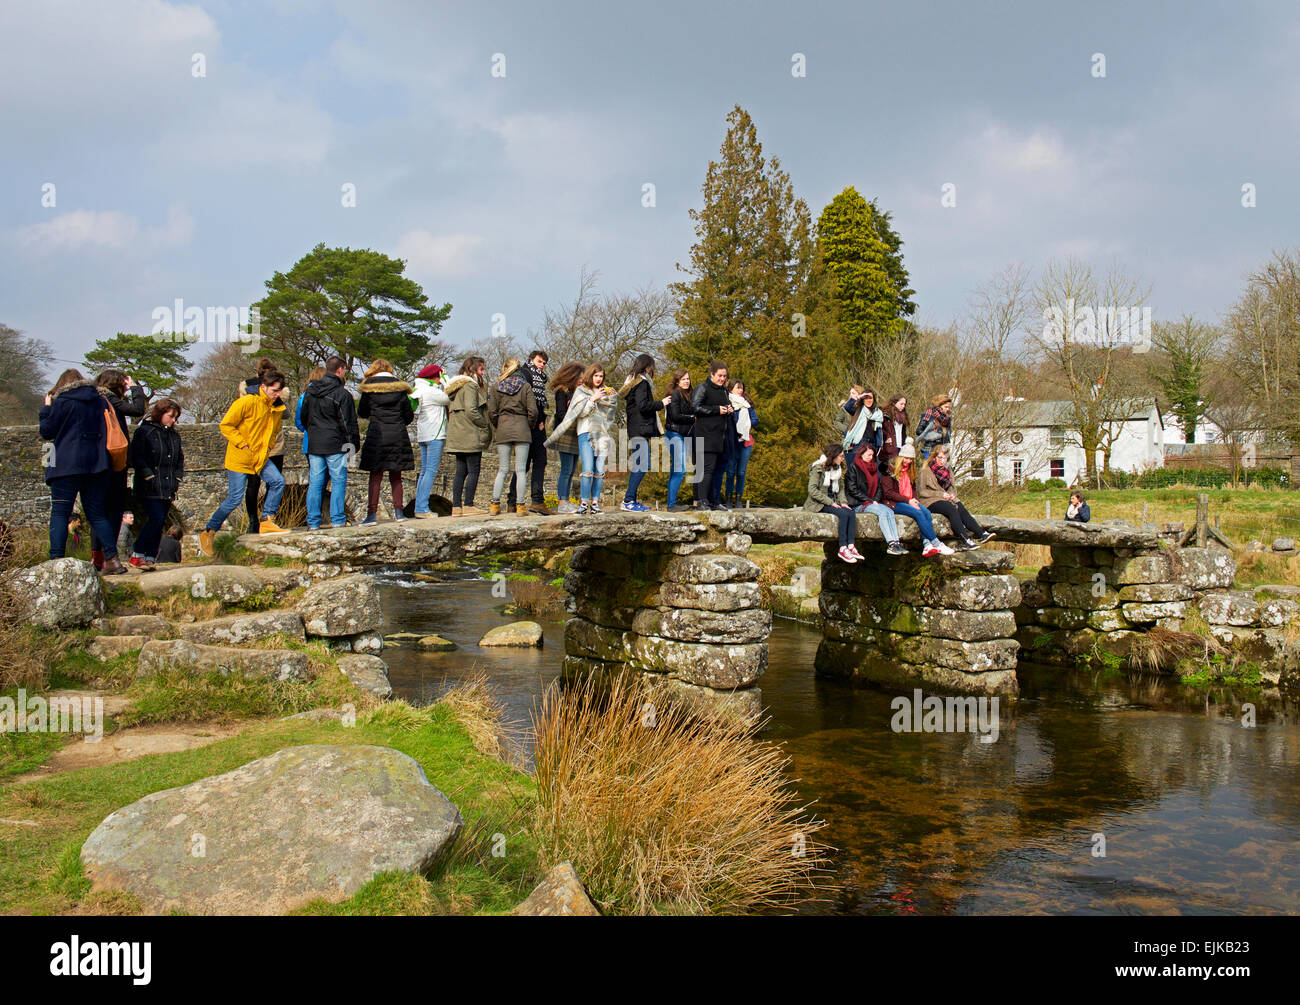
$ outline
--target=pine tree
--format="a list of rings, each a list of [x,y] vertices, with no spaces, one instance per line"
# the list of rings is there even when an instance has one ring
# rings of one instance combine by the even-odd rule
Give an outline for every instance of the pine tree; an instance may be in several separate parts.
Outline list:
[[[741,379],[760,416],[759,446],[752,458],[747,481],[747,497],[785,504],[802,497],[807,477],[792,462],[791,453],[809,454],[816,423],[808,387],[810,360],[819,355],[802,314],[813,250],[810,213],[804,200],[796,198],[790,179],[776,158],[764,159],[751,116],[737,105],[730,114],[719,160],[710,162],[703,187],[703,207],[689,211],[696,233],[688,267],[677,267],[692,278],[671,287],[678,300],[678,337],[666,346],[670,359],[691,370],[696,383],[707,376],[707,363],[715,359],[728,363],[731,377]]]
[[[816,255],[811,282],[814,319],[838,347],[837,356],[855,366],[863,365],[874,342],[906,333],[916,309],[901,251],[903,241],[891,226],[890,214],[867,200],[850,185],[833,198],[818,218]]]

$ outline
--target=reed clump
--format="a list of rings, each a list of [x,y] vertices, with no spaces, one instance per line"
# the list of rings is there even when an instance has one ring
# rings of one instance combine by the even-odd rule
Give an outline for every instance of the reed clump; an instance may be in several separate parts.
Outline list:
[[[542,866],[570,860],[593,898],[606,913],[750,913],[786,906],[812,895],[824,871],[828,849],[815,838],[824,825],[795,800],[787,772],[789,761],[779,747],[756,738],[755,727],[719,718],[695,716],[659,695],[641,679],[619,676],[604,688],[594,680],[566,688],[551,686],[534,715],[537,797],[533,827]]]

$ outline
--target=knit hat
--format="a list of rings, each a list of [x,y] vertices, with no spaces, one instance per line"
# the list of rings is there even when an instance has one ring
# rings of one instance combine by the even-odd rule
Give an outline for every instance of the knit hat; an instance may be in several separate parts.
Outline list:
[[[938,408],[946,403],[950,403],[952,399],[948,394],[940,394],[932,397],[932,407]]]
[[[438,379],[443,372],[441,367],[434,364],[430,364],[422,369],[418,374],[419,378],[434,380]]]
[[[903,445],[903,446],[899,451],[899,456],[905,458],[914,460],[916,455],[915,448],[913,444],[909,442]]]

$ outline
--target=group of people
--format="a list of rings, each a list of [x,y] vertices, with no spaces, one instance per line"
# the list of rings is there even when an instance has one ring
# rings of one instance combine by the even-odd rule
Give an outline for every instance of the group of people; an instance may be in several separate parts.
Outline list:
[[[914,520],[922,535],[924,557],[953,554],[953,549],[938,539],[931,517],[935,512],[946,518],[962,550],[974,550],[995,535],[981,526],[957,496],[947,461],[947,445],[951,439],[952,398],[946,394],[936,395],[914,429],[910,431],[906,396],[896,395],[878,408],[874,390],[857,384],[837,407],[835,425],[842,434],[841,441],[829,443],[810,467],[805,510],[836,515],[838,522],[838,557],[851,564],[864,560],[855,543],[857,513],[869,513],[876,516],[890,555],[905,554],[896,523],[899,515]]]
[[[52,499],[49,533],[51,559],[64,557],[70,533],[76,535],[80,521],[73,513],[78,497],[91,531],[92,562],[104,575],[121,575],[130,566],[143,571],[151,570],[159,559],[179,561],[179,528],[172,527],[162,547],[167,516],[184,474],[184,457],[180,437],[174,426],[181,413],[180,404],[168,397],[149,403],[141,387],[120,369],[106,369],[91,381],[75,368],[62,372],[39,412],[40,435],[49,442],[44,452],[46,480]],[[130,529],[134,522],[132,497],[145,514],[144,522],[133,539]],[[129,437],[129,417],[143,419]],[[128,547],[132,553],[121,561]]]

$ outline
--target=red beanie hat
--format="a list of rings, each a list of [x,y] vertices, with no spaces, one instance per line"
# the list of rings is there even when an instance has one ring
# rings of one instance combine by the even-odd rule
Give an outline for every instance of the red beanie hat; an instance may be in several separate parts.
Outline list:
[[[442,369],[439,365],[430,364],[422,369],[419,373],[418,377],[431,380],[436,379],[442,375]]]

